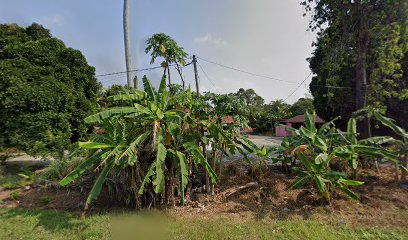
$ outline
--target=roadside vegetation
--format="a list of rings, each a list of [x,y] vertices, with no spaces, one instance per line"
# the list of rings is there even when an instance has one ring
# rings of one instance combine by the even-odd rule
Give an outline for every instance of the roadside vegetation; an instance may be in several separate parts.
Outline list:
[[[301,1],[307,13],[312,13],[310,29],[318,32],[315,51],[309,60],[314,76],[310,87],[313,98],[302,98],[291,105],[279,99],[268,104],[252,89],[240,89],[235,94],[197,93],[186,85],[182,72],[187,65],[188,54],[169,36],[162,33],[151,36],[146,42],[145,54],[150,54],[152,63],[162,60],[163,75],[157,88],[145,75],[140,89],[114,85],[102,91],[94,72],[80,52],[66,47],[62,41],[53,37],[47,29],[35,23],[25,28],[12,24],[0,24],[0,221],[0,239],[65,239],[68,235],[78,239],[107,239],[142,233],[152,237],[163,236],[179,239],[381,239],[408,239],[408,174],[407,89],[407,17],[408,5],[403,1],[384,1],[384,5],[359,0],[347,5],[341,1]],[[255,145],[244,129],[252,129],[255,134],[270,134],[281,119],[290,118],[296,115],[305,115],[304,123],[298,128],[285,127],[291,134],[272,146]],[[49,160],[16,161],[15,157],[26,153]],[[316,124],[316,112],[327,121],[322,126]],[[364,19],[364,12],[370,13],[369,20]],[[341,58],[334,58],[332,54],[341,54]],[[170,75],[173,68],[179,75]],[[155,231],[160,223],[164,227]],[[347,30],[349,25],[356,29]]]

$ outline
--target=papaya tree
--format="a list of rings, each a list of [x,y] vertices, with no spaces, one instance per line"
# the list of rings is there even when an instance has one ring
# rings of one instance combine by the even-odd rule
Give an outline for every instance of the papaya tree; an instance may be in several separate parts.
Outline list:
[[[177,71],[178,72],[182,82],[183,90],[185,87],[185,82],[182,73],[182,68],[186,63],[186,59],[188,55],[183,48],[178,45],[175,40],[169,36],[163,33],[159,33],[151,36],[146,42],[147,46],[144,52],[151,54],[151,59],[150,64],[153,64],[158,57],[161,57],[165,60],[160,64],[164,69],[165,74],[167,70],[168,82],[169,86],[171,85],[170,68],[171,64],[174,64]]]

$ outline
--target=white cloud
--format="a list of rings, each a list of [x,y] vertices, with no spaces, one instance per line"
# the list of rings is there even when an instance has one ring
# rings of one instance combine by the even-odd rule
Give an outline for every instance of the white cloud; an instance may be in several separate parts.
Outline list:
[[[220,47],[228,45],[228,42],[225,40],[221,38],[218,38],[214,37],[209,33],[208,33],[205,35],[200,37],[196,37],[194,40],[195,44],[196,43],[210,44],[217,47]]]
[[[60,26],[62,25],[64,20],[63,16],[59,15],[53,15],[51,16],[44,16],[40,18],[41,22],[46,25],[55,25]]]

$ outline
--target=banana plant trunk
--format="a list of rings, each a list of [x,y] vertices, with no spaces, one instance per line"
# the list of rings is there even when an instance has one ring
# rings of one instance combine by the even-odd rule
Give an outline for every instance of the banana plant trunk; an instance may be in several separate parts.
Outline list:
[[[211,166],[213,169],[215,173],[216,171],[216,151],[215,147],[212,151],[212,166]],[[211,189],[210,194],[213,195],[214,195],[215,191],[215,185],[213,182],[211,185]]]
[[[408,154],[406,154],[403,161],[403,166],[406,168],[402,170],[401,181],[406,181],[407,179],[408,172],[407,174],[406,169],[408,169]]]
[[[399,182],[400,181],[399,176],[399,170],[398,163],[395,163],[394,166],[394,172],[395,182]]]

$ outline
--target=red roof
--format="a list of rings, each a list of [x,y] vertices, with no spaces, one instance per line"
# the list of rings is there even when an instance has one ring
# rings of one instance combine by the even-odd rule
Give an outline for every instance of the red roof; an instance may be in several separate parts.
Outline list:
[[[288,123],[304,123],[305,119],[305,115],[298,115],[294,117],[286,120],[279,120],[279,122]],[[326,122],[321,118],[318,116],[316,116],[315,121],[315,123],[319,123],[321,124]]]
[[[222,119],[222,124],[230,124],[235,122],[234,118],[231,116],[224,116]],[[218,117],[219,116],[216,116],[213,118],[209,116],[210,120],[214,122],[215,122]]]
[[[224,118],[223,116],[222,123],[225,124],[229,124],[234,123],[234,120],[232,116],[225,116]]]
[[[230,124],[235,122],[234,118],[231,116],[224,116],[222,119],[222,124]],[[214,122],[216,122],[214,121],[218,118],[217,114],[213,120],[213,118],[209,116],[210,120]],[[185,113],[190,113],[190,109],[186,108],[184,110]]]

